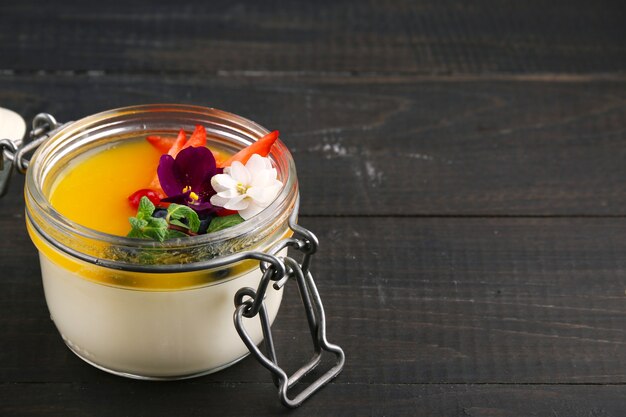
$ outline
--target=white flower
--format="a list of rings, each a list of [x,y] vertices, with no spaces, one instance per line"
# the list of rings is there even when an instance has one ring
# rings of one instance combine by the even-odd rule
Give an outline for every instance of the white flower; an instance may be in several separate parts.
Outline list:
[[[211,204],[231,210],[237,210],[242,218],[246,220],[259,213],[275,199],[283,185],[281,181],[277,180],[277,171],[273,167],[270,159],[254,153],[245,165],[237,161],[233,162],[230,167],[224,168],[224,173],[213,176],[211,180],[211,184],[217,193],[210,200]]]

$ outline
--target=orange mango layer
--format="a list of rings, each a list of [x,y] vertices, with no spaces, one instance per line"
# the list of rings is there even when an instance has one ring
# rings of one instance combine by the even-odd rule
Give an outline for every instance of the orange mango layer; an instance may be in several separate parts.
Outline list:
[[[50,200],[52,206],[64,216],[81,225],[102,232],[125,237],[130,229],[128,218],[135,215],[137,211],[128,204],[128,196],[140,189],[149,188],[156,171],[161,153],[146,141],[141,139],[121,143],[94,154],[83,157],[69,165],[67,169],[63,172],[51,191]]]

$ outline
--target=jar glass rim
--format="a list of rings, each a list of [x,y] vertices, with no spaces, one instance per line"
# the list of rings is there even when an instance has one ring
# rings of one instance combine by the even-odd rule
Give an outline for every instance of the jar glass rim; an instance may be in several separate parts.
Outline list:
[[[139,135],[149,136],[151,130],[170,128],[178,130],[182,126],[174,125],[176,120],[188,126],[202,123],[213,136],[218,136],[232,146],[241,148],[269,133],[267,129],[249,119],[217,109],[198,106],[175,104],[152,104],[126,107],[104,111],[64,125],[50,136],[36,151],[27,172],[25,193],[28,219],[45,239],[57,246],[68,247],[66,237],[71,242],[72,238],[137,251],[145,250],[169,252],[205,247],[213,248],[211,258],[232,254],[236,249],[232,247],[233,242],[250,241],[249,247],[242,245],[241,250],[255,249],[257,241],[253,237],[271,228],[279,218],[288,217],[294,207],[298,192],[295,164],[289,151],[282,141],[277,140],[269,156],[273,161],[284,186],[274,201],[257,215],[235,226],[213,233],[159,242],[113,235],[95,230],[76,223],[61,214],[51,205],[43,187],[49,176],[53,165],[72,152],[84,152],[83,148],[88,144],[95,146],[100,142],[114,138],[126,131],[133,130]],[[131,260],[107,259],[122,269],[126,269],[123,265],[135,263]],[[157,262],[151,268],[155,271],[170,271],[172,265],[162,265]],[[70,242],[68,252],[77,252]],[[220,247],[229,249],[224,253],[218,252]],[[77,250],[90,256],[89,251]],[[207,260],[198,258],[198,263]]]

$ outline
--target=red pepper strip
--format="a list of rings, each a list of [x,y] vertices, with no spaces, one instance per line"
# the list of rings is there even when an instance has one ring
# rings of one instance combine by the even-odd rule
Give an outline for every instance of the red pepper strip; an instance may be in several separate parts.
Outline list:
[[[172,146],[167,153],[171,156],[174,157],[182,150],[187,140],[186,137],[184,129],[181,129],[179,133]]]
[[[216,214],[218,217],[222,217],[231,215],[236,214],[239,212],[235,210],[224,209],[226,208],[222,208],[217,210]]]
[[[195,129],[193,133],[187,142],[182,149],[190,147],[206,147],[207,138],[206,129],[201,125],[196,125]]]
[[[273,131],[247,147],[241,150],[219,166],[224,167],[230,166],[233,162],[238,161],[245,164],[254,153],[264,157],[268,155],[273,145],[278,138],[280,132],[276,131]]]
[[[150,144],[163,154],[167,153],[173,145],[176,139],[169,137],[168,138],[159,136],[149,136],[145,138]]]

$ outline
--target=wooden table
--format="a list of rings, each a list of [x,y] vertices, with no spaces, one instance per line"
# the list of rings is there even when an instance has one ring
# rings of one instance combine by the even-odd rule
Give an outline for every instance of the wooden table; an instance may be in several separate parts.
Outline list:
[[[155,5],[148,1],[118,7],[61,0],[40,5],[24,0],[0,5],[0,104],[30,118],[43,110],[66,122],[109,108],[141,103],[172,102],[211,106],[238,113],[280,132],[296,158],[302,196],[301,224],[317,232],[322,244],[313,267],[329,319],[328,338],[343,347],[348,359],[342,375],[301,408],[291,412],[280,406],[269,373],[251,358],[217,374],[181,382],[147,383],[112,376],[83,363],[65,347],[50,319],[44,300],[37,255],[24,229],[23,179],[17,176],[8,195],[0,203],[0,416],[15,416],[419,416],[625,416],[626,410],[626,33],[624,5],[617,2],[573,1],[564,2],[434,1],[328,2],[184,1]],[[274,328],[282,364],[292,369],[309,356],[310,348],[296,293],[290,286]]]

